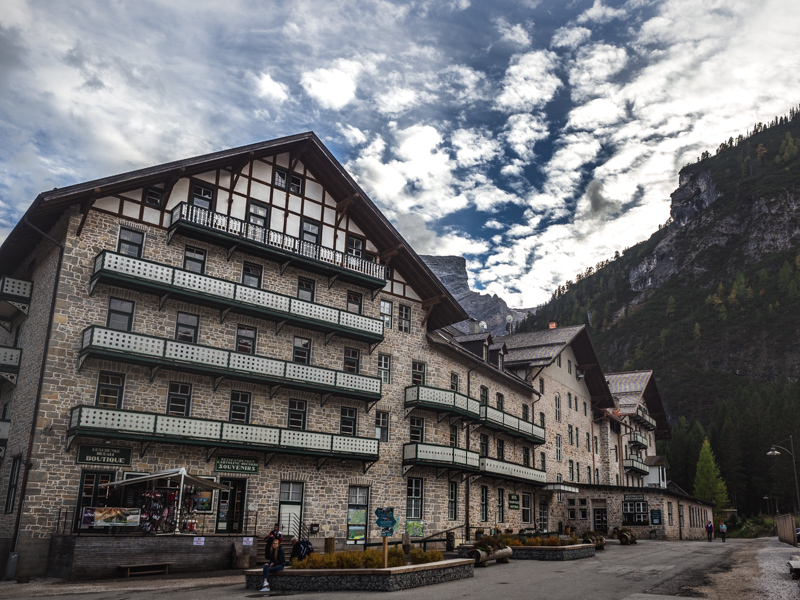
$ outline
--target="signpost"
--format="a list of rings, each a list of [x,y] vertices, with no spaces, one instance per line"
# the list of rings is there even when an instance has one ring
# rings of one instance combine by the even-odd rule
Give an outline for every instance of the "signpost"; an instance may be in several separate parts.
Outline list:
[[[388,568],[388,539],[392,534],[397,521],[394,517],[394,507],[390,508],[376,508],[375,513],[377,520],[376,522],[377,526],[382,528],[381,535],[383,539],[383,568]]]

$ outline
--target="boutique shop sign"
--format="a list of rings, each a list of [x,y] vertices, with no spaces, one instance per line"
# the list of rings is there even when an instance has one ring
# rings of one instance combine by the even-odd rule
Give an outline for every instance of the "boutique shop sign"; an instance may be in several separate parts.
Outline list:
[[[77,458],[77,464],[109,465],[119,466],[131,466],[132,462],[132,449],[120,447],[84,445],[80,445],[78,449]]]

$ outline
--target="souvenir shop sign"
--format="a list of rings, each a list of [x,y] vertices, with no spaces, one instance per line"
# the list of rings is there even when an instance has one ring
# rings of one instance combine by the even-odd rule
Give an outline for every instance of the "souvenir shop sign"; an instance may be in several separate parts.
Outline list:
[[[132,462],[132,452],[131,448],[104,446],[80,445],[78,449],[77,458],[77,464],[111,465],[120,466],[131,466]]]
[[[644,495],[642,494],[625,494],[623,500],[626,501],[644,501],[645,499]]]
[[[520,508],[519,503],[519,494],[508,494],[508,508],[511,510],[517,510]]]
[[[81,519],[81,526],[129,526],[138,527],[140,523],[140,508],[134,508],[94,507],[84,507]]]
[[[214,472],[231,472],[251,474],[257,474],[259,466],[257,459],[228,456],[220,456],[216,458]]]

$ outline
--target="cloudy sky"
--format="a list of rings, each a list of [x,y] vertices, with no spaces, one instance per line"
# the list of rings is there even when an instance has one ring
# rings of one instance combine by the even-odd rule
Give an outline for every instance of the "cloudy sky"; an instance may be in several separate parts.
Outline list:
[[[1,0],[0,19],[0,239],[4,238],[39,192],[133,169],[313,129],[420,253],[457,254],[467,257],[473,288],[501,295],[513,306],[529,307],[547,300],[555,287],[586,267],[648,237],[669,215],[669,194],[676,188],[679,168],[720,143],[800,104],[800,3],[795,0],[529,0],[291,1],[131,0],[101,1]]]

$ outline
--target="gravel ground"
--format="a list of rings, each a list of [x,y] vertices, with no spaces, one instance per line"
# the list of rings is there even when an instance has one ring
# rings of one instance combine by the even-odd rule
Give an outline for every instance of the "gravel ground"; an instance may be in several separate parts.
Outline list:
[[[759,598],[768,598],[772,600],[793,600],[800,599],[800,587],[797,580],[791,580],[787,563],[792,556],[800,555],[800,548],[796,548],[780,542],[775,538],[767,538],[757,553],[757,561],[761,571],[761,576],[756,580],[755,587]]]

